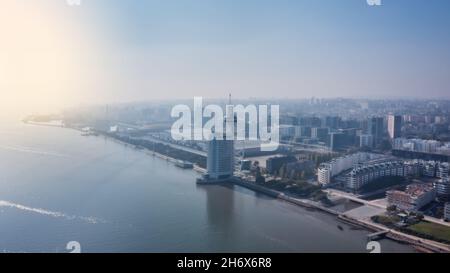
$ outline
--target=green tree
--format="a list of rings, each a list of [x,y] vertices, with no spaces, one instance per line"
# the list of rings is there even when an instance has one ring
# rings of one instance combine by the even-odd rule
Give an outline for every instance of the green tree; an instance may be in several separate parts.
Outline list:
[[[387,211],[391,213],[395,212],[397,209],[398,208],[394,205],[391,205],[387,207]]]

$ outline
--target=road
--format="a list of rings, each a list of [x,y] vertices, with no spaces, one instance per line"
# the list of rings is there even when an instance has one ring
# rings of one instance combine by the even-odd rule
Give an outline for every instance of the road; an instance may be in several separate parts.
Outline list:
[[[192,153],[198,155],[206,157],[207,155],[207,153],[206,152],[191,148],[177,144],[172,143],[165,141],[149,136],[144,136],[146,137],[141,137],[136,139],[142,139],[147,140],[158,143],[164,144],[169,146],[175,149],[177,149]]]
[[[450,246],[445,244],[430,240],[425,239],[412,235],[406,234],[402,232],[397,231],[393,229],[390,229],[382,225],[373,222],[369,220],[357,220],[366,224],[377,228],[384,231],[388,231],[389,233],[399,237],[406,238],[412,242],[414,242],[420,245],[421,244],[426,244],[430,246],[432,246],[446,252],[450,252]]]
[[[326,189],[323,191],[329,194],[337,196],[362,204],[376,207],[386,209],[386,206],[376,203],[377,200],[370,201],[362,199],[358,197],[353,194],[337,190],[331,189]]]
[[[362,199],[358,197],[353,194],[337,190],[331,189],[329,189],[323,190],[329,194],[337,196],[362,204],[375,207],[380,208],[386,209],[388,207],[386,205],[382,203],[378,200],[374,200],[370,201]],[[435,223],[450,227],[450,223],[437,218],[432,217],[428,216],[424,216],[424,220],[426,221]]]

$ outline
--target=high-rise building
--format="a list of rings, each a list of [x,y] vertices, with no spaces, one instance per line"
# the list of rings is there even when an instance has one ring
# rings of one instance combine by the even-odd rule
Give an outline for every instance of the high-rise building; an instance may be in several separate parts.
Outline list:
[[[297,117],[287,115],[283,115],[281,116],[280,117],[280,124],[283,125],[294,125],[298,124],[298,121]]]
[[[374,139],[373,135],[360,135],[360,147],[363,148],[361,147],[373,148],[374,144]]]
[[[393,115],[389,115],[388,118],[388,132],[391,139],[393,139],[401,137],[402,118],[401,116]]]
[[[337,116],[326,116],[324,120],[325,127],[328,127],[332,129],[336,129],[339,128],[341,122],[341,118]]]
[[[290,125],[280,125],[279,128],[279,134],[282,139],[290,139],[296,136],[296,126]]]
[[[317,140],[325,142],[327,139],[329,132],[329,128],[325,127],[321,128],[314,127],[316,128],[311,128],[311,137],[314,138],[319,139]]]
[[[308,137],[308,138],[312,136],[312,128],[308,126],[296,126],[296,130],[295,135],[297,137]]]
[[[215,136],[209,143],[208,147],[207,164],[207,175],[209,179],[220,180],[229,178],[233,176],[234,170],[234,141],[225,139],[217,139]]]
[[[383,137],[385,131],[384,126],[384,121],[383,117],[372,117],[368,119],[367,126],[367,133],[368,135],[372,135],[373,137],[374,144],[379,144],[381,141]]]
[[[357,131],[355,128],[351,128],[347,129],[340,129],[337,131],[329,133],[327,139],[327,143],[330,150],[334,151],[347,148],[348,147],[353,146],[356,144],[360,144],[355,140],[359,140],[356,135]]]
[[[231,94],[230,96],[229,103],[226,107],[226,114],[224,118],[225,128],[225,132],[233,132],[232,136],[227,136],[227,134],[223,132],[214,132],[214,137],[208,142],[207,167],[207,172],[202,182],[214,182],[226,180],[232,178],[234,173],[234,137],[236,121],[234,114],[234,108],[231,104]]]
[[[298,120],[298,125],[301,126],[315,127],[319,127],[322,126],[322,121],[320,118],[316,117],[300,117]]]
[[[341,132],[332,132],[334,133],[329,133],[327,141],[328,146],[332,152],[333,151],[343,148],[347,143],[345,134]]]

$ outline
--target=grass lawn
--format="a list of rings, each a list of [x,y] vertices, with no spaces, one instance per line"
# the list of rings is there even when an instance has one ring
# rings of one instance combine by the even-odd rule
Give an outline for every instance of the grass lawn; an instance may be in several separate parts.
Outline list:
[[[444,240],[450,242],[450,227],[434,223],[426,222],[420,222],[420,223],[410,226],[409,229],[418,233],[424,234],[426,235],[430,235],[437,239]]]
[[[371,219],[377,223],[387,226],[393,226],[393,225],[401,220],[400,217],[396,216],[376,215],[378,216],[371,217],[373,218]]]

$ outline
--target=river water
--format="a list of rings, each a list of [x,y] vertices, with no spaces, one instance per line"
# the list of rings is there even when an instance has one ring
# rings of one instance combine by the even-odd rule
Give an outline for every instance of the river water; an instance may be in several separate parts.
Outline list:
[[[366,252],[366,235],[370,232],[353,228],[336,220],[334,216],[312,211],[235,186],[196,186],[195,181],[199,174],[191,170],[183,170],[166,161],[102,137],[82,137],[79,132],[68,129],[28,125],[16,122],[0,124],[0,252],[65,252],[68,241],[79,241],[82,252]],[[382,252],[412,252],[411,247],[388,240],[381,240]]]

